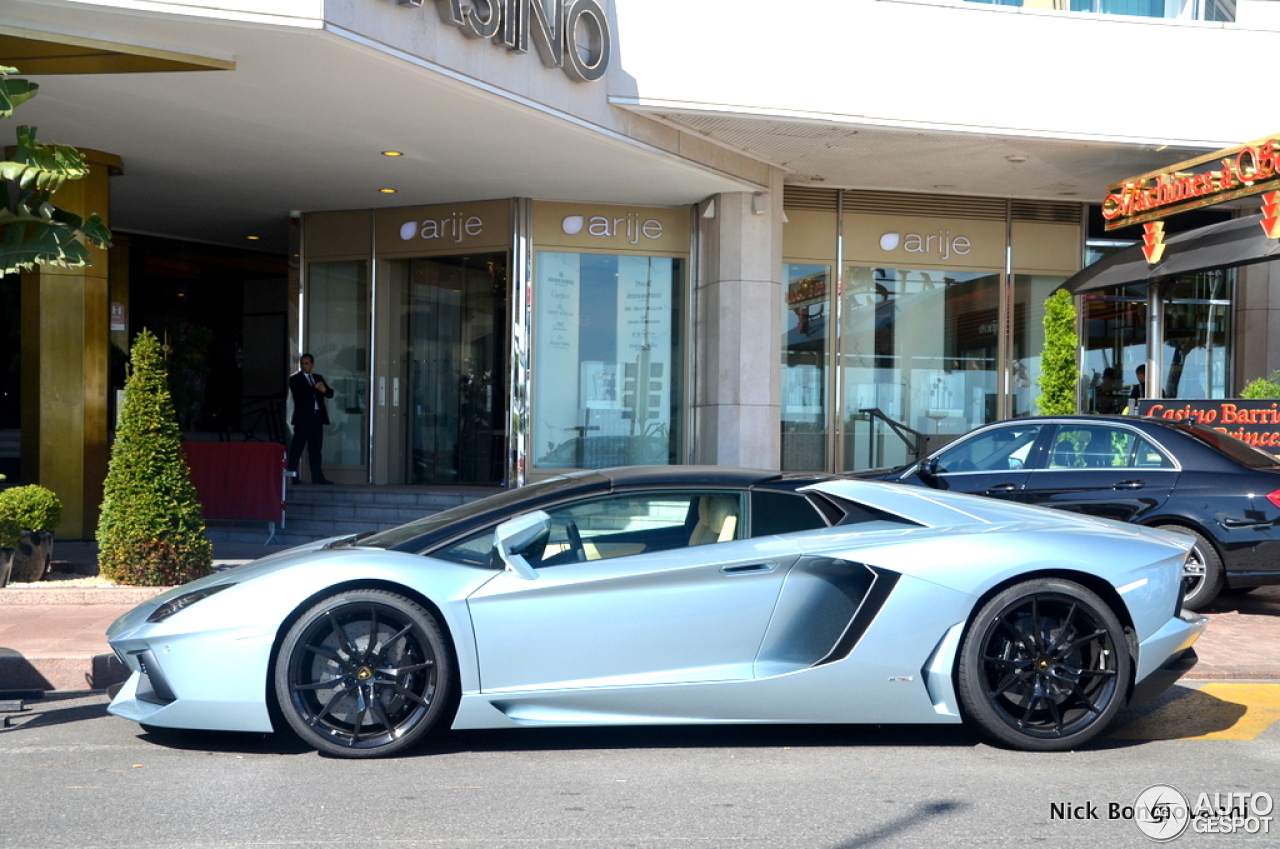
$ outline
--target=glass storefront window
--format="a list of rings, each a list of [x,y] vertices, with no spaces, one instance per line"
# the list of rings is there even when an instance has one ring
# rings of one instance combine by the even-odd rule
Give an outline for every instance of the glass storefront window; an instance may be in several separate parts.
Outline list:
[[[826,401],[829,352],[828,318],[830,266],[809,264],[787,264],[784,269],[786,284],[783,301],[782,380],[782,470],[821,470],[827,468],[828,405]]]
[[[843,323],[841,360],[844,395],[844,467],[863,468],[897,465],[912,459],[907,444],[862,411],[872,409],[933,439],[956,435],[997,418],[999,273],[987,272],[848,267],[843,298]]]
[[[668,464],[676,462],[683,412],[685,261],[669,257],[541,251],[536,255],[536,282],[534,290],[534,386],[531,458],[538,469],[593,468],[632,464]]]
[[[1065,278],[1058,276],[1019,274],[1014,276],[1012,327],[1012,357],[1010,381],[1013,402],[1012,416],[1034,415],[1040,413],[1036,401],[1040,393],[1041,355],[1045,342],[1044,319],[1046,302],[1056,288],[1064,282]]]
[[[368,458],[369,421],[368,416],[369,369],[369,292],[365,261],[313,262],[309,267],[306,309],[307,313],[307,336],[306,349],[314,355],[317,373],[322,373],[336,394],[328,404],[331,425],[325,430],[324,461],[326,466],[365,466]]]
[[[1164,347],[1159,358],[1162,366],[1160,391],[1164,398],[1216,399],[1229,397],[1230,371],[1231,307],[1234,270],[1218,269],[1166,283],[1164,330]],[[1100,413],[1122,413],[1128,405],[1137,367],[1146,361],[1148,303],[1146,284],[1133,284],[1083,296],[1084,338],[1083,378],[1086,382],[1086,410]]]

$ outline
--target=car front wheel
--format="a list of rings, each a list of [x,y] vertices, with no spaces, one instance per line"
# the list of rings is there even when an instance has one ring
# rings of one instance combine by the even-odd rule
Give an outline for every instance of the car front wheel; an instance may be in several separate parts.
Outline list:
[[[394,754],[416,743],[437,724],[448,702],[452,678],[450,655],[440,628],[433,616],[414,601],[392,592],[380,590],[354,590],[336,594],[307,610],[288,632],[277,654],[274,682],[278,703],[287,722],[303,741],[329,755],[352,758],[375,757]]]
[[[972,620],[961,645],[958,669],[959,696],[965,718],[992,742],[1023,750],[1056,751],[1077,748],[1105,732],[1127,701],[1131,660],[1123,627],[1109,606],[1097,594],[1074,582],[1057,579],[1035,579],[1012,586],[989,600]]]

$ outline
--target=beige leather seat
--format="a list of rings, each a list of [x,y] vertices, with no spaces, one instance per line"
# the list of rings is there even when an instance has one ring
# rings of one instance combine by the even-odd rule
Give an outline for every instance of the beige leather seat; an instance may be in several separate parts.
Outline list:
[[[738,519],[738,499],[728,496],[701,496],[698,502],[698,521],[690,535],[689,544],[691,546],[734,540]]]

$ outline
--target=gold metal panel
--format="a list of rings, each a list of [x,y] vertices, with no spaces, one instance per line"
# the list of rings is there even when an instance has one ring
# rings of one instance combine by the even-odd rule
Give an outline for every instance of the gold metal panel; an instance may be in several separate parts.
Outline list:
[[[0,64],[17,67],[21,75],[40,75],[221,70],[235,70],[235,61],[65,35],[0,25]]]
[[[303,216],[302,235],[303,252],[307,261],[361,259],[369,259],[372,253],[372,237],[373,215],[371,209],[334,212],[308,213]]]
[[[688,207],[647,207],[577,203],[533,202],[534,241],[538,248],[568,248],[600,252],[636,252],[648,254],[687,254],[690,246],[690,211]]]
[[[804,209],[786,209],[787,221],[783,226],[783,256],[790,262],[807,262],[834,265],[836,257],[838,216],[835,212],[823,212]]]
[[[1012,265],[1014,273],[1037,273],[1070,276],[1079,270],[1082,260],[1080,226],[1039,222],[1014,221],[1012,225]]]
[[[374,211],[375,248],[378,259],[392,259],[464,253],[472,251],[506,251],[510,248],[512,227],[512,201],[508,199],[501,200],[385,209]]]
[[[968,270],[999,270],[1005,266],[1006,227],[1004,221],[977,220],[933,217],[846,214],[843,221],[844,259],[847,264],[877,267]]]

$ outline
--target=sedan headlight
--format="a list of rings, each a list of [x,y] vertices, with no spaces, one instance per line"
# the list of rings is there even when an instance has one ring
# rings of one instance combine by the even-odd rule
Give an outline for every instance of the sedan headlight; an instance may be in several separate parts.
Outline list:
[[[161,605],[147,617],[147,623],[159,623],[171,617],[186,608],[221,591],[233,587],[236,583],[226,583],[206,587],[186,593],[169,600]]]

